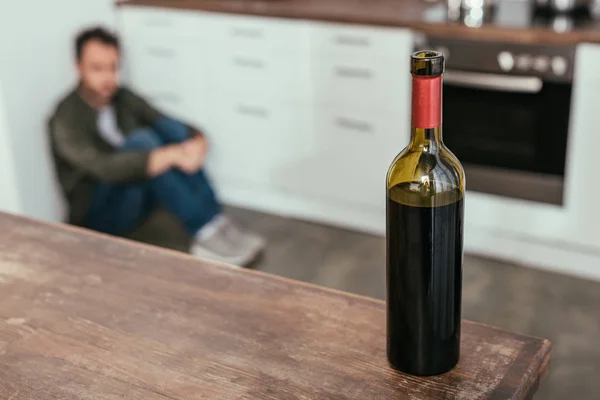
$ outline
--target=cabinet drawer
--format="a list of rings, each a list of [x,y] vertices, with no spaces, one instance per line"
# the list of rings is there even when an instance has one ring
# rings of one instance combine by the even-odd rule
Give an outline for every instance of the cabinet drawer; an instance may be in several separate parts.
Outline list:
[[[331,108],[323,108],[315,113],[315,124],[317,132],[323,132],[323,135],[317,136],[317,140],[329,147],[335,147],[348,140],[358,143],[362,142],[366,145],[385,145],[396,144],[395,148],[397,151],[399,145],[405,146],[408,142],[410,126],[405,110],[398,110],[396,114],[384,111],[375,111],[352,107],[339,106]]]
[[[141,88],[135,88],[147,101],[161,112],[171,117],[185,119],[186,111],[190,106],[184,97],[173,91],[163,91]]]
[[[142,90],[138,91],[145,99],[162,113],[170,117],[178,119],[199,129],[205,130],[208,135],[211,136],[213,126],[212,115],[211,96],[205,94],[192,97],[186,96],[173,91]]]
[[[389,166],[396,155],[408,144],[409,132],[406,114],[402,112],[395,114],[371,111],[358,108],[345,107],[321,108],[315,114],[313,150],[315,155],[311,163],[307,163],[303,180],[299,183],[314,196],[327,201],[333,201],[360,206],[383,207],[385,199],[385,177]]]
[[[217,51],[222,50],[239,54],[248,54],[254,56],[285,55],[300,54],[304,48],[308,49],[307,24],[301,21],[281,20],[269,18],[227,15],[221,14],[212,14],[209,29],[209,34],[212,44]]]
[[[290,169],[299,167],[294,161],[294,153],[298,147],[296,143],[306,130],[302,116],[302,112],[294,108],[275,103],[266,102],[252,98],[232,97],[215,97],[213,129],[211,133],[211,152],[209,164],[212,173],[219,179],[245,185],[282,186],[290,176]]]
[[[294,101],[306,98],[309,93],[309,70],[305,63],[299,62],[293,59],[283,57],[234,53],[222,53],[215,56],[213,61],[211,75],[216,88],[225,93],[232,94],[251,95],[263,98]]]
[[[120,13],[122,28],[124,35],[128,37],[149,38],[166,38],[170,37],[187,38],[198,38],[203,36],[204,30],[204,15],[191,11],[185,11],[171,10],[164,8],[136,7],[129,7],[125,6],[120,9]]]
[[[138,41],[126,44],[126,60],[129,80],[139,86],[160,90],[197,91],[203,89],[211,83],[207,64],[210,57],[205,49],[200,46],[195,46],[183,44],[176,46],[164,41],[154,40],[156,41]]]
[[[312,73],[315,84],[315,99],[316,103],[354,105],[372,109],[386,109],[392,112],[406,106],[410,96],[410,76],[407,63],[401,63],[383,59],[358,59],[354,60],[339,58],[337,59],[316,61],[313,65]]]
[[[340,57],[353,59],[372,58],[383,58],[394,59],[409,64],[408,55],[397,50],[401,49],[412,48],[412,35],[409,30],[394,28],[379,28],[321,23],[315,25],[311,32],[312,53],[315,58],[323,58]]]
[[[138,41],[133,45],[126,47],[126,56],[130,78],[137,86],[142,86],[154,89],[174,89],[175,84],[177,89],[185,85],[186,74],[182,73],[186,66],[187,58],[185,52],[165,42],[144,42]]]

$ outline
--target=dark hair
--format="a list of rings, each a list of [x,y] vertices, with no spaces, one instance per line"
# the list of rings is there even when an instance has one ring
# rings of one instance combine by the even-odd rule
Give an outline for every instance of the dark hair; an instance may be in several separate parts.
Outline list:
[[[99,41],[104,44],[113,46],[119,50],[119,39],[113,34],[107,30],[101,27],[97,27],[88,29],[80,33],[77,37],[75,42],[76,48],[76,57],[79,61],[81,58],[84,46],[91,40],[95,40]]]

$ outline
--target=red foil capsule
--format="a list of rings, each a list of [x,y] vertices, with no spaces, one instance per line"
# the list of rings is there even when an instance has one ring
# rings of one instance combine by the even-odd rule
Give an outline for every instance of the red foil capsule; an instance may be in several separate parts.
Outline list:
[[[429,128],[435,128],[441,126],[441,111],[442,81],[442,76],[417,76],[413,75],[412,88],[412,126],[416,128],[428,129]]]

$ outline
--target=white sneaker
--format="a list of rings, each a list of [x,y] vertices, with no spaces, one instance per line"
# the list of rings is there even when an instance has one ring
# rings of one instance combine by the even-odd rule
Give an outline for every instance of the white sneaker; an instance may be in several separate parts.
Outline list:
[[[196,238],[191,248],[191,254],[197,257],[209,260],[216,261],[241,267],[248,265],[255,259],[258,254],[255,248],[237,243],[230,237],[228,226],[230,224],[220,223],[213,232],[205,237]]]
[[[224,216],[222,222],[225,226],[224,228],[226,236],[234,243],[241,248],[253,253],[257,256],[263,251],[266,245],[265,239],[256,233],[250,232],[243,229],[228,217]]]

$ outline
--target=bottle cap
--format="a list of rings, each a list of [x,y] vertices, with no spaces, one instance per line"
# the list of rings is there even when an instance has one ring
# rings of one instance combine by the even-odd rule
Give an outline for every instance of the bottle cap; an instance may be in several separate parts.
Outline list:
[[[423,51],[418,51],[412,54],[411,59],[411,74],[418,76],[438,76],[443,74],[445,61],[442,53],[440,52],[429,50],[421,50]]]

